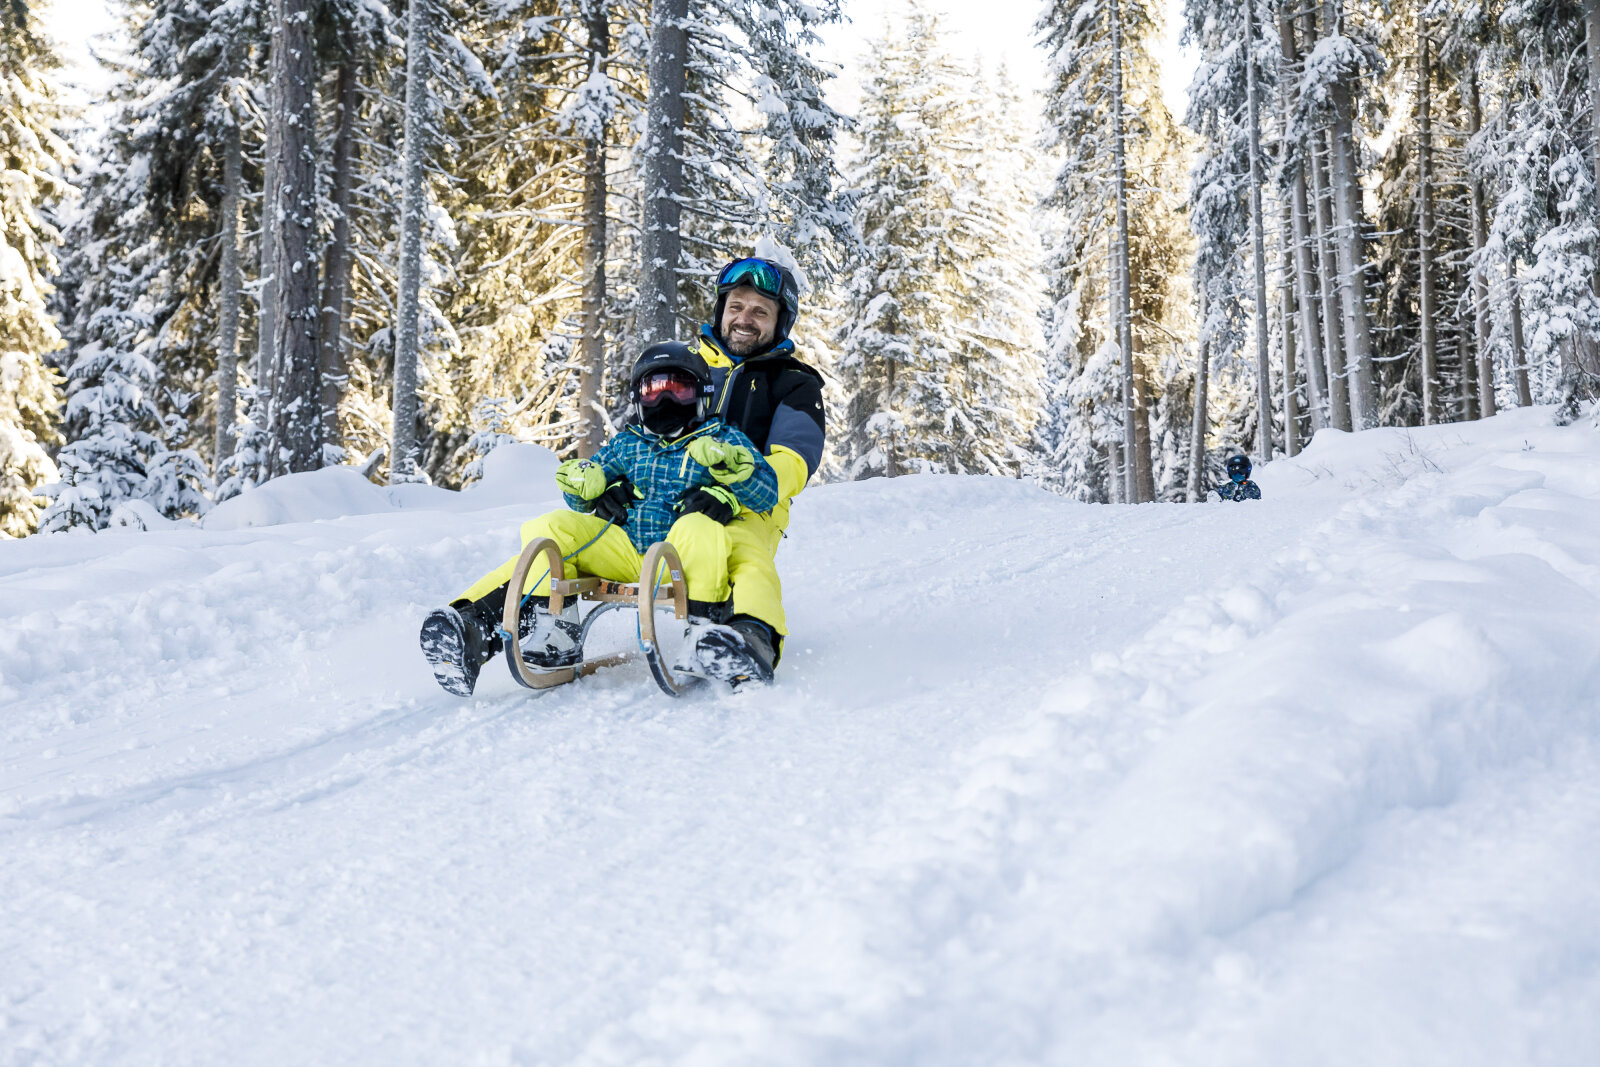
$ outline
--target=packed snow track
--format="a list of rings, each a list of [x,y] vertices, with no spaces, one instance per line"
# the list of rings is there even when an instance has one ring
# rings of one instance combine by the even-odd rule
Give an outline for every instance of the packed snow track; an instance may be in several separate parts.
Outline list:
[[[348,470],[296,476],[232,501],[195,526],[0,542],[0,1064],[550,1064],[1593,1065],[1600,1037],[1600,435],[1593,412],[1571,428],[1532,408],[1471,425],[1321,435],[1303,455],[1258,469],[1266,499],[1252,504],[1089,506],[1004,480],[928,476],[810,488],[779,557],[793,633],[773,689],[667,700],[637,664],[538,697],[518,689],[496,660],[469,701],[439,692],[415,646],[420,616],[515,550],[519,522],[557,504],[549,455],[528,447],[496,451],[485,483],[466,492],[369,486]]]

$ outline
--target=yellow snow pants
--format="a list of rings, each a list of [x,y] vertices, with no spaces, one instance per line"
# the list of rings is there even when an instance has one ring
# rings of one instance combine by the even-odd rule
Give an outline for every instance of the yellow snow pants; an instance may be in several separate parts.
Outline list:
[[[677,551],[684,568],[689,599],[711,603],[727,601],[731,587],[734,614],[751,616],[770,625],[781,637],[788,634],[775,555],[788,519],[787,499],[768,515],[746,511],[725,526],[700,513],[683,516],[672,526],[667,538]],[[522,525],[522,545],[540,536],[555,539],[565,557],[580,549],[566,564],[567,576],[588,575],[614,581],[639,581],[642,557],[624,531],[614,526],[589,545],[605,525],[603,520],[589,514],[567,510],[550,512]],[[513,557],[475,582],[461,597],[475,602],[509,581],[518,556]],[[529,584],[522,592],[548,596],[548,580],[537,580],[543,567],[537,562],[528,575]]]
[[[524,523],[521,529],[522,546],[541,536],[555,540],[565,558],[566,577],[591,576],[613,581],[631,582],[640,580],[643,558],[624,530],[588,513],[565,510],[550,512]],[[693,513],[676,520],[667,537],[682,561],[689,599],[716,603],[729,599],[729,563],[733,553],[730,529],[703,514]],[[475,602],[510,581],[518,556],[513,557],[481,578],[459,597]],[[548,596],[550,584],[541,560],[534,562],[522,592]]]
[[[764,514],[745,511],[726,526],[730,549],[728,564],[735,614],[751,616],[768,624],[781,636],[787,636],[786,618],[782,602],[781,584],[775,563],[775,556],[787,523],[788,503],[785,499],[772,513]]]

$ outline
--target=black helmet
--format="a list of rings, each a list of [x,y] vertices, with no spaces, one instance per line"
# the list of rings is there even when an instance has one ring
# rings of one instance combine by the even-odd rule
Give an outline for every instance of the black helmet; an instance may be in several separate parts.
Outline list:
[[[1252,469],[1252,465],[1248,457],[1243,455],[1235,455],[1226,460],[1226,470],[1230,478],[1237,477],[1242,479],[1248,477]]]
[[[797,282],[789,270],[776,262],[760,258],[745,258],[732,261],[720,270],[717,276],[717,295],[712,317],[713,332],[720,340],[722,319],[727,294],[739,288],[748,286],[777,301],[779,306],[773,346],[787,339],[799,313],[799,294]]]
[[[681,342],[665,342],[649,346],[637,359],[630,374],[629,403],[631,420],[662,436],[677,436],[703,423],[709,413],[714,393],[714,382],[709,368],[702,357]]]

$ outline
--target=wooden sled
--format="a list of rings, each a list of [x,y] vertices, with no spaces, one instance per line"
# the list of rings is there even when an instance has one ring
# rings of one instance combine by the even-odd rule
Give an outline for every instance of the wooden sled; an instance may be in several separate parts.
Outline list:
[[[539,690],[567,684],[601,668],[625,663],[643,654],[659,687],[670,696],[679,696],[702,678],[671,670],[656,638],[656,608],[671,605],[678,620],[688,619],[688,600],[681,562],[671,543],[663,541],[652,545],[643,558],[640,583],[620,583],[593,577],[565,578],[561,548],[550,538],[536,538],[523,548],[510,579],[509,590],[523,590],[531,568],[542,554],[550,570],[550,614],[559,615],[568,596],[600,604],[583,619],[579,642],[581,650],[595,621],[609,611],[632,607],[638,611],[639,649],[581,661],[578,665],[542,671],[526,665],[521,655],[519,623],[524,595],[507,595],[502,623],[505,654],[515,681],[527,688]],[[663,567],[671,579],[668,585],[659,584]]]

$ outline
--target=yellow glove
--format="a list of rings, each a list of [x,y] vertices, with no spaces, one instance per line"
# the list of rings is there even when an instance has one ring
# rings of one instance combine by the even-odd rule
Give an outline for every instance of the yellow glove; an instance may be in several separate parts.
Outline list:
[[[724,484],[735,484],[749,478],[755,470],[755,458],[750,449],[740,445],[722,442],[708,436],[696,438],[689,443],[687,450],[692,459],[706,467],[717,482]]]
[[[561,463],[556,472],[556,483],[563,492],[576,496],[585,501],[593,500],[603,494],[607,487],[607,479],[603,468],[598,464],[588,460],[570,459]]]

